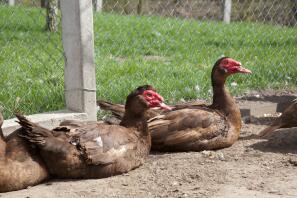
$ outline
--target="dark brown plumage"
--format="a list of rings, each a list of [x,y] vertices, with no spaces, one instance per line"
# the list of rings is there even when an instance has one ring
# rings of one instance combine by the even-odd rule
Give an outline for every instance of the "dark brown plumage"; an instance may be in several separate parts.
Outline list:
[[[120,125],[111,125],[95,122],[71,122],[73,121],[62,122],[60,126],[50,131],[31,122],[21,115],[17,115],[20,125],[24,128],[24,132],[19,135],[28,140],[39,147],[41,151],[40,153],[45,162],[50,173],[54,176],[61,178],[102,178],[127,172],[141,165],[149,153],[151,145],[151,138],[147,127],[147,123],[144,116],[146,110],[152,107],[160,106],[163,101],[162,97],[152,90],[148,90],[146,86],[142,86],[133,91],[127,98],[125,108],[125,113]]]
[[[230,58],[225,57],[218,60],[214,65],[211,76],[213,89],[213,102],[210,106],[204,105],[206,104],[200,105],[189,106],[186,108],[172,111],[158,117],[154,118],[148,122],[149,127],[152,137],[152,149],[159,151],[195,151],[219,149],[231,146],[238,138],[241,127],[241,118],[240,111],[233,98],[225,87],[225,82],[228,77],[229,76],[236,73],[251,73],[250,71],[242,67],[241,63]]]
[[[100,108],[101,109],[105,111],[110,111],[114,117],[111,119],[107,118],[106,117],[104,121],[110,124],[118,124],[122,118],[125,112],[125,110],[124,105],[120,104],[116,104],[106,101],[102,100],[98,100],[97,103],[97,104]],[[205,101],[194,101],[190,102],[187,102],[174,105],[170,106],[171,109],[153,108],[148,110],[145,115],[146,119],[148,120],[154,117],[168,113],[171,110],[175,110],[187,108],[191,108],[197,106],[201,106],[205,105]]]
[[[286,128],[297,127],[297,99],[293,101],[292,104],[287,107],[279,118],[276,119],[271,125],[260,132],[258,136],[263,137],[267,136],[276,130],[280,128]]]
[[[99,100],[98,99],[97,104],[102,110],[109,111],[114,115],[113,119],[105,119],[106,122],[110,124],[118,124],[123,117],[125,112],[125,106],[121,104],[114,104],[103,100]],[[146,120],[150,119],[154,117],[165,113],[169,111],[167,110],[166,110],[158,108],[153,108],[155,109],[148,109],[145,114],[145,116]]]
[[[243,68],[240,63],[228,57],[225,57],[218,60],[214,65],[211,76],[214,96],[212,105],[209,106],[202,102],[193,102],[172,106],[172,111],[168,112],[155,112],[158,116],[148,121],[149,130],[152,136],[152,149],[159,151],[197,151],[224,148],[232,145],[238,138],[241,127],[241,117],[240,112],[233,98],[225,88],[225,82],[228,76],[237,73],[252,73],[248,70]],[[121,106],[107,103],[103,106],[101,101],[97,102],[103,110],[111,110],[114,115],[120,116],[120,112],[124,112]]]
[[[20,138],[17,134],[21,129],[18,130],[9,135],[8,137],[4,138],[1,127],[3,122],[3,118],[0,112],[0,192],[5,192],[18,190],[22,189],[38,184],[48,178],[48,174],[44,164],[40,157],[38,153],[34,148],[30,147],[27,141]]]

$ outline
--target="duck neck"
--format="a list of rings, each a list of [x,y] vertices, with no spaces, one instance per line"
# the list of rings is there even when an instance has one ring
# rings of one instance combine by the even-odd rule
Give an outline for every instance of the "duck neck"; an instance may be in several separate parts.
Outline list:
[[[4,156],[5,154],[6,143],[4,137],[1,126],[0,127],[0,158]]]
[[[240,111],[235,101],[229,92],[225,87],[224,83],[213,83],[213,102],[211,106],[211,108],[218,110],[224,114],[231,123],[237,126],[241,127],[241,118]]]
[[[1,112],[0,110],[0,141],[1,139],[4,140],[4,135],[2,129],[2,127],[4,119]]]
[[[127,109],[126,108],[125,113],[120,124],[122,126],[129,128],[136,128],[137,131],[143,136],[147,136],[149,135],[147,122],[145,118],[145,114],[144,113],[136,114],[132,112],[131,112]]]
[[[4,136],[1,126],[0,127],[0,141],[3,140],[4,140]]]
[[[1,111],[0,114],[0,157],[4,157],[5,156],[6,148],[6,143],[4,135],[2,130],[3,120],[4,120]]]

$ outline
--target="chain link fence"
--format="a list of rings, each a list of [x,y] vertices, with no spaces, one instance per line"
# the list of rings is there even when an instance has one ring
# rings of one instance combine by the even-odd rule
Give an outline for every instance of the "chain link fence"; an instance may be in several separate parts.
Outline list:
[[[189,19],[208,20],[223,20],[224,8],[225,0],[170,0],[166,1],[158,0],[107,0],[103,2],[103,11],[110,12],[115,12],[121,14],[133,14],[156,15],[166,17],[176,17]],[[231,0],[232,8],[231,14],[232,16],[232,21],[243,22],[243,21],[254,22],[262,22],[277,25],[275,24],[290,26],[296,26],[297,18],[297,4],[295,0]]]
[[[46,20],[47,12],[45,8],[41,8],[41,1],[16,1],[12,2],[0,1],[0,68],[1,72],[0,85],[0,99],[2,108],[4,108],[3,112],[6,119],[12,117],[14,111],[20,111],[29,114],[43,112],[60,109],[64,107],[64,82],[63,75],[64,59],[61,40],[61,29],[60,25],[57,32],[50,32],[46,30]],[[57,20],[60,21],[60,14],[57,14]],[[10,6],[8,3],[14,3]]]
[[[124,102],[127,92],[139,85],[147,83],[153,84],[166,99],[171,103],[199,98],[210,98],[211,94],[210,81],[210,72],[213,64],[220,56],[229,56],[239,60],[255,73],[249,76],[234,76],[228,82],[228,86],[234,95],[240,95],[251,90],[274,89],[288,89],[295,88],[297,84],[297,2],[293,0],[235,0],[231,1],[211,0],[97,0],[94,13],[95,60],[97,67],[97,97],[116,102]],[[0,98],[1,104],[5,109],[6,118],[12,116],[13,110],[18,109],[28,114],[60,109],[64,107],[64,85],[63,72],[64,60],[61,39],[60,15],[58,11],[58,32],[49,32],[45,30],[47,13],[44,7],[44,1],[32,0],[15,1],[14,6],[8,6],[7,1],[1,0],[0,5],[0,67],[2,72]],[[229,15],[230,25],[223,21]],[[226,3],[231,3],[231,11],[227,9]]]
[[[297,2],[289,0],[172,0],[165,1],[158,0],[110,0],[102,2],[102,10],[94,14],[95,20],[95,41],[97,65],[101,65],[97,77],[98,97],[124,103],[125,93],[121,90],[129,90],[136,86],[147,82],[152,84],[172,103],[182,100],[190,100],[198,98],[211,98],[210,74],[211,67],[220,56],[229,56],[239,60],[254,72],[249,76],[234,76],[227,82],[229,87],[234,95],[241,95],[251,90],[276,89],[287,89],[296,88],[297,82],[297,53],[296,49],[297,41]],[[109,72],[118,77],[110,78]],[[230,24],[227,24],[229,15]],[[120,87],[118,81],[122,81]]]

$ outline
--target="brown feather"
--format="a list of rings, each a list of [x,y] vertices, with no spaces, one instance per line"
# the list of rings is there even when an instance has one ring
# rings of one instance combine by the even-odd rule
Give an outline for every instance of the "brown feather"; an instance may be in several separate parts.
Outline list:
[[[237,72],[233,68],[238,68],[238,71],[245,71],[242,73],[251,73],[250,71],[242,67],[240,63],[227,57],[223,57],[216,62],[212,70],[211,77],[214,95],[212,104],[208,106],[205,102],[198,101],[175,105],[171,112],[165,112],[157,113],[157,117],[149,117],[148,123],[152,138],[152,149],[159,151],[200,151],[204,149],[218,149],[228,147],[230,146],[238,139],[241,127],[241,117],[239,109],[230,93],[225,88],[225,81],[230,75]],[[107,110],[113,109],[113,111],[119,110],[111,107],[110,107]],[[232,72],[228,71],[228,67],[232,67]],[[114,104],[110,103],[108,104],[112,106]]]
[[[122,119],[125,111],[124,105],[118,104],[116,104],[102,100],[98,100],[97,103],[101,110],[108,111],[109,111],[113,114],[114,118],[112,119],[106,118],[106,120],[105,121],[110,124],[118,124],[119,122],[118,120]],[[197,100],[199,101],[192,101],[174,105],[173,107],[172,105],[173,110],[183,109],[188,108],[199,108],[202,106],[204,106],[205,108],[206,105],[205,101]],[[169,112],[161,109],[156,108],[158,109],[150,109],[146,111],[146,119],[148,120],[157,116],[160,115],[167,114],[165,113]]]
[[[146,89],[147,85],[138,88],[128,95],[125,107],[126,109],[121,125],[111,125],[95,122],[67,121],[62,122],[59,127],[52,130],[48,130],[28,120],[23,115],[17,115],[20,124],[25,131],[20,133],[20,136],[26,139],[39,147],[41,156],[47,165],[49,173],[56,177],[63,178],[101,178],[123,173],[131,170],[141,165],[148,154],[151,146],[151,139],[147,129],[147,125],[144,113],[149,107],[149,103],[142,94]]]
[[[182,151],[193,150],[197,151],[207,148],[204,146],[200,146],[200,148],[190,147],[188,145],[197,145],[201,142],[204,142],[208,140],[218,136],[225,137],[226,129],[226,119],[214,111],[211,110],[207,111],[198,111],[195,109],[183,109],[168,113],[160,118],[155,118],[150,121],[148,125],[152,136],[152,150],[173,151]]]
[[[45,166],[38,153],[34,148],[30,147],[27,141],[20,138],[18,134],[22,129],[18,129],[5,138],[0,138],[0,193],[5,192],[18,190],[26,188],[40,183],[48,178],[49,176]],[[0,112],[0,128],[4,120]]]
[[[297,127],[297,99],[295,99],[292,103],[292,104],[287,107],[279,118],[278,118],[268,127],[261,131],[257,136],[264,137],[270,134],[276,130],[280,128],[286,128]]]
[[[114,104],[103,100],[99,100],[98,99],[97,104],[101,109],[108,111],[111,111],[114,116],[118,119],[122,119],[124,115],[125,110],[125,106],[120,104]]]

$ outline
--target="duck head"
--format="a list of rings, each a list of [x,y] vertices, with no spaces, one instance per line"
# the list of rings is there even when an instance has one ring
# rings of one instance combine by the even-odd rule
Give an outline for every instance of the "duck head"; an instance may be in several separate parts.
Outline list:
[[[224,84],[227,77],[234,74],[239,73],[248,74],[253,73],[248,69],[244,68],[241,63],[241,62],[235,60],[229,57],[223,57],[218,60],[217,61],[214,66],[212,72],[212,76],[211,74],[213,84],[215,85],[219,83],[222,84]]]
[[[126,101],[125,109],[131,113],[136,114],[141,114],[143,113],[150,108],[153,108],[158,107],[166,110],[171,109],[170,107],[165,104],[164,105],[164,100],[162,96],[158,94],[154,88],[150,85],[145,85],[139,87],[129,94]]]

